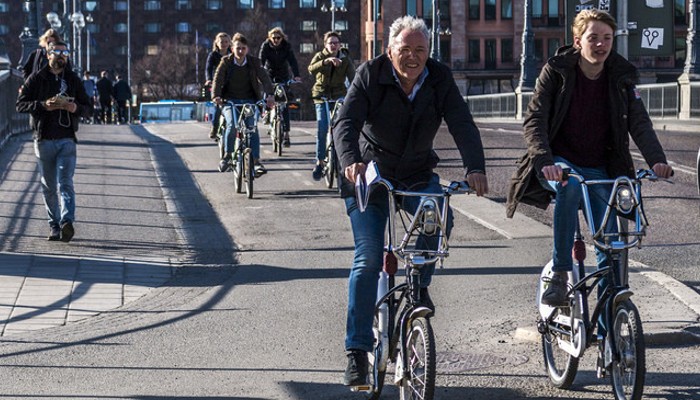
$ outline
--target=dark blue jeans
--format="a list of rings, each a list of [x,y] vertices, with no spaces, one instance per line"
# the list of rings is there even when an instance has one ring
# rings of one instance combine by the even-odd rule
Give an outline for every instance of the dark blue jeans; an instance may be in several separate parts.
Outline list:
[[[353,349],[367,351],[372,351],[373,339],[372,324],[373,320],[379,274],[382,269],[383,261],[385,232],[389,211],[387,195],[386,191],[382,188],[380,193],[373,194],[364,213],[359,211],[355,196],[345,198],[346,209],[352,226],[355,249],[353,264],[350,274],[345,346],[347,350]],[[416,191],[427,193],[442,193],[438,174],[434,174],[428,185]],[[410,213],[414,213],[420,202],[420,197],[408,197],[397,204]],[[428,287],[435,269],[435,264],[424,265],[421,276],[421,287]],[[434,249],[437,244],[437,236],[418,238],[418,247]],[[449,210],[447,220],[447,236],[451,230],[453,223],[453,211]]]

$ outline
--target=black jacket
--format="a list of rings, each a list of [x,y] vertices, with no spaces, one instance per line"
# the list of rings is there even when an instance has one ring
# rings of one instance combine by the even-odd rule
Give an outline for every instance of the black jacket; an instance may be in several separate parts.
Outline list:
[[[113,84],[111,80],[106,77],[102,77],[96,82],[96,86],[98,94],[100,101],[110,101],[113,96]]]
[[[205,81],[213,81],[215,72],[220,62],[224,55],[216,51],[211,51],[207,57],[205,68]]]
[[[466,174],[475,171],[485,171],[485,160],[479,131],[448,67],[429,58],[426,65],[428,74],[412,103],[394,78],[391,62],[386,55],[382,55],[361,65],[349,89],[343,106],[340,110],[334,125],[333,138],[340,163],[341,171],[353,163],[376,161],[381,176],[404,186],[427,182],[439,160],[433,148],[433,141],[444,119],[460,152]],[[353,194],[355,188],[345,180],[340,194],[345,197]]]
[[[267,70],[272,81],[276,83],[282,83],[290,80],[289,71],[290,67],[294,77],[300,76],[298,64],[290,43],[283,39],[279,46],[274,47],[268,38],[260,47],[259,57],[264,68]]]
[[[79,76],[69,69],[64,69],[63,78],[67,84],[66,96],[73,97],[78,109],[73,113],[60,110],[49,111],[45,109],[42,103],[60,92],[60,82],[50,70],[47,65],[36,73],[31,74],[21,87],[16,103],[16,111],[20,113],[30,113],[32,117],[32,127],[34,131],[34,139],[41,141],[47,128],[51,127],[59,118],[60,113],[66,113],[70,115],[70,122],[74,140],[76,139],[75,133],[78,129],[80,116],[86,116],[90,106],[90,102]]]
[[[553,141],[561,127],[568,110],[576,78],[576,66],[580,57],[580,52],[569,45],[559,49],[543,68],[537,81],[533,97],[528,105],[528,113],[524,122],[524,138],[528,145],[528,152],[518,160],[518,168],[513,175],[508,195],[506,212],[508,217],[512,217],[519,201],[542,208],[547,208],[554,196],[554,192],[547,189],[541,171],[542,167],[554,164],[552,151],[549,144]],[[610,112],[611,118],[611,137],[606,148],[607,172],[612,177],[626,175],[631,177],[634,173],[634,166],[629,149],[629,136],[633,139],[650,167],[659,162],[666,163],[665,155],[656,135],[651,121],[635,86],[638,80],[638,70],[619,54],[612,52],[605,62],[606,75],[608,79]]]
[[[116,101],[130,101],[132,96],[131,90],[128,84],[125,80],[121,79],[114,84],[113,89],[113,96]]]

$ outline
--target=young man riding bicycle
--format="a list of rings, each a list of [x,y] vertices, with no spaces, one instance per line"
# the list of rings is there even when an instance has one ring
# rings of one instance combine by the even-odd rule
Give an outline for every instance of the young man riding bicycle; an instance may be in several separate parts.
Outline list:
[[[439,62],[429,59],[429,31],[423,20],[413,17],[402,17],[393,22],[390,29],[387,53],[367,62],[360,67],[350,87],[335,124],[333,137],[344,178],[340,186],[353,230],[355,253],[349,280],[349,296],[345,345],[348,361],[344,382],[347,386],[358,386],[367,383],[368,367],[367,352],[372,350],[373,342],[372,325],[379,273],[382,267],[385,228],[388,215],[387,192],[383,190],[372,191],[366,211],[360,213],[354,194],[354,183],[358,174],[363,174],[369,161],[375,161],[381,175],[397,187],[430,193],[440,193],[439,177],[433,171],[438,159],[433,149],[433,141],[444,118],[462,156],[466,182],[481,196],[488,191],[483,150],[479,132],[448,68]],[[424,269],[421,298],[428,298],[427,290],[435,264]]]

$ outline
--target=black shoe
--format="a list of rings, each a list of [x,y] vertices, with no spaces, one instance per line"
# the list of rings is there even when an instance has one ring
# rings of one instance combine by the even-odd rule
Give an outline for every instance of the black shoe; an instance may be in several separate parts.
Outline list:
[[[60,236],[60,240],[63,242],[70,242],[73,237],[75,232],[72,224],[70,221],[65,223],[61,226]]]
[[[369,383],[368,376],[368,367],[369,365],[367,352],[359,350],[350,350],[347,354],[348,362],[344,376],[344,386],[357,386],[366,385]]]
[[[435,308],[434,303],[433,303],[428,291],[428,290],[427,286],[426,288],[421,288],[420,291],[420,301],[422,305],[431,309],[432,310],[431,317],[435,312]]]
[[[50,233],[47,238],[48,241],[56,241],[60,240],[61,231],[59,227],[57,226],[52,226],[50,229]]]
[[[541,303],[547,305],[554,307],[565,307],[569,305],[569,299],[567,295],[568,290],[567,283],[567,272],[554,272],[549,281],[549,286],[542,296]]]
[[[230,163],[230,159],[228,158],[223,158],[225,159],[221,159],[219,165],[219,171],[221,172],[225,172],[229,170]]]
[[[290,137],[289,139],[288,133],[286,133],[283,139],[283,147],[285,147],[287,148],[291,146]]]
[[[317,163],[312,172],[312,176],[315,181],[319,181],[322,179],[323,175],[323,165]]]

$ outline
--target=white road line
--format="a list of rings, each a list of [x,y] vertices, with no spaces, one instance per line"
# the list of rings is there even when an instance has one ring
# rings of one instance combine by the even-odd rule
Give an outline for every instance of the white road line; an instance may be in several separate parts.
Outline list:
[[[677,163],[673,161],[668,161],[668,164],[674,168],[672,169],[692,175],[697,175],[697,171],[694,168],[685,166]],[[632,151],[631,153],[633,158],[639,161],[645,162],[645,160],[642,155],[638,152]]]

